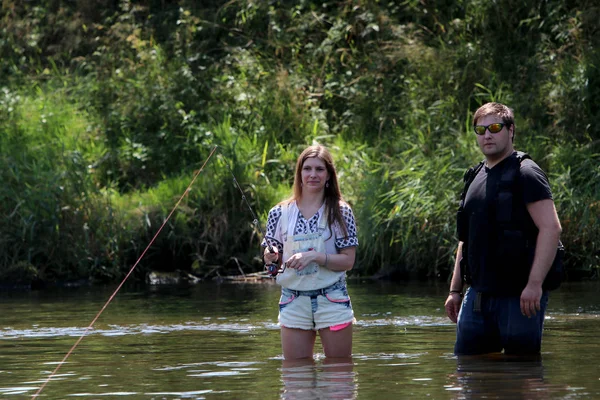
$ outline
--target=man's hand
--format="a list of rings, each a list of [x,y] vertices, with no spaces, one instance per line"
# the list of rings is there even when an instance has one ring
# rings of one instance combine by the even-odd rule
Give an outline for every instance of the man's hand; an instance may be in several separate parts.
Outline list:
[[[458,315],[461,307],[462,299],[459,293],[450,293],[445,303],[445,307],[447,315],[453,323],[457,323]]]
[[[520,305],[521,311],[523,315],[529,318],[535,316],[537,312],[541,310],[540,302],[542,295],[543,291],[541,285],[528,284],[523,291],[520,298]]]

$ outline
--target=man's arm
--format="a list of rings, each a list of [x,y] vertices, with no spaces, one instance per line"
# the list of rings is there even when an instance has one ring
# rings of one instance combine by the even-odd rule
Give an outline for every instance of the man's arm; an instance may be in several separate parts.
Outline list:
[[[446,312],[450,320],[455,323],[457,322],[458,315],[462,301],[461,296],[463,285],[460,264],[462,257],[462,252],[463,242],[459,242],[456,255],[454,270],[450,285],[450,292],[445,303]]]
[[[527,204],[527,209],[532,219],[539,231],[537,237],[535,254],[527,286],[526,286],[521,295],[521,312],[529,317],[535,315],[540,309],[540,300],[543,292],[542,287],[544,279],[554,260],[562,229],[560,223],[555,207],[554,202],[550,199],[546,199]]]

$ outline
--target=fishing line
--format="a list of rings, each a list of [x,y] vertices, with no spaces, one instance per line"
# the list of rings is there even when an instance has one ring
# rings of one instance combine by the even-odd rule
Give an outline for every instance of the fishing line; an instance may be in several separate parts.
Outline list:
[[[258,227],[259,230],[270,253],[274,253],[273,247],[269,243],[266,238],[266,234],[265,231],[259,223],[258,219],[251,206],[248,201],[246,196],[238,182],[229,164],[223,154],[219,154],[225,163],[228,169],[232,176],[234,184],[240,192],[253,218],[253,224]],[[273,277],[280,273],[286,268],[279,270],[278,265],[274,263],[265,265],[269,274]]]
[[[195,174],[192,180],[162,224],[148,245],[125,277],[95,317],[89,325],[54,370],[48,377],[32,398],[35,399],[40,394],[47,384],[57,372],[93,326],[102,313],[113,299],[139,263],[156,239],[183,199],[190,191],[192,186],[199,175],[203,170],[217,149],[216,144],[202,166]]]

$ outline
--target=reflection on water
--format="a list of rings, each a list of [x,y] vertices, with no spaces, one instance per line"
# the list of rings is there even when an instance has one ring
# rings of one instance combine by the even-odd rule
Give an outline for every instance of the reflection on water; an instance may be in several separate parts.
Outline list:
[[[354,370],[354,364],[351,358],[345,359],[326,359],[316,362],[311,359],[295,360],[282,360],[281,377],[283,384],[281,399],[289,400],[336,399],[355,399],[357,395],[357,387],[356,378]]]
[[[557,387],[544,381],[544,370],[542,362],[542,356],[532,357],[510,357],[499,354],[479,356],[458,356],[456,373],[450,376],[456,381],[454,385],[449,386],[448,389],[458,391],[456,399],[479,399],[484,398],[507,399],[529,399],[534,400],[551,398],[552,393],[557,392]]]

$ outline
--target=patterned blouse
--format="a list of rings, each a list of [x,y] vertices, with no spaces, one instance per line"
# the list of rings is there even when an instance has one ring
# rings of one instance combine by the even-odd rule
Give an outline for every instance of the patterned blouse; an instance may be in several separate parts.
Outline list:
[[[333,230],[335,234],[335,248],[340,249],[349,247],[358,246],[358,242],[356,224],[352,209],[347,203],[341,203],[340,208],[347,230],[348,236],[342,237],[342,231],[336,225]],[[271,246],[277,246],[280,253],[283,253],[283,246],[279,224],[282,214],[282,205],[275,205],[269,212],[267,222],[266,239]],[[318,224],[320,216],[319,211],[308,220],[298,210],[298,216],[293,232],[294,235],[314,233],[318,232]],[[261,246],[266,247],[265,239]]]

